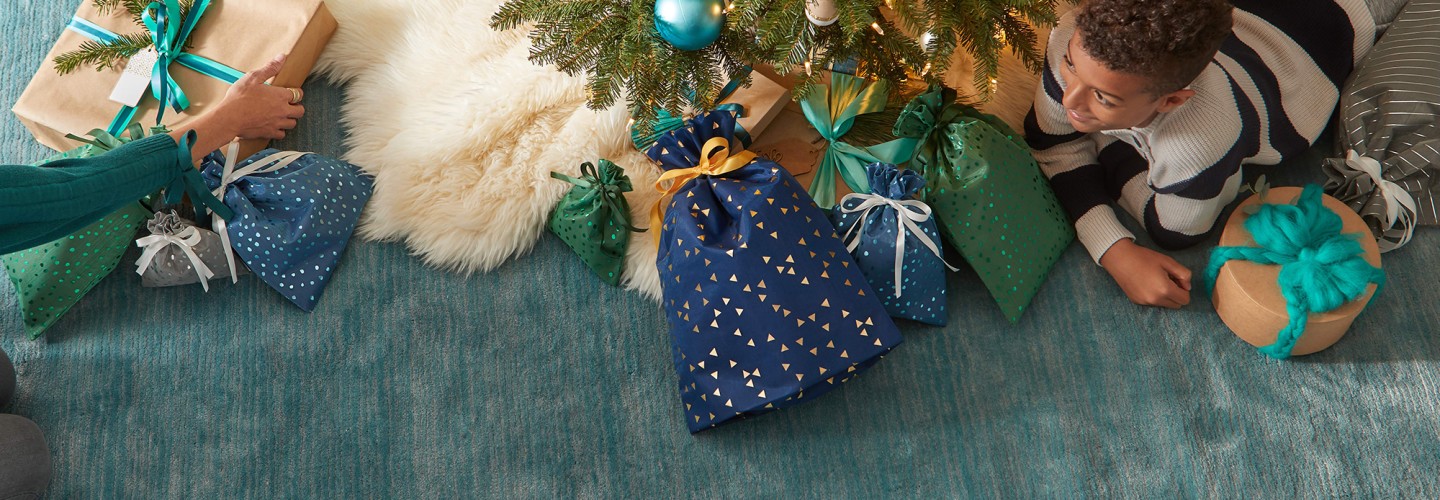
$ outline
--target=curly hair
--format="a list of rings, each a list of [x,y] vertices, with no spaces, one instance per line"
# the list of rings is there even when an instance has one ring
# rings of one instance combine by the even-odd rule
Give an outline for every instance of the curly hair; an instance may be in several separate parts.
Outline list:
[[[1179,90],[1190,84],[1212,60],[1224,40],[1231,34],[1233,5],[1227,0],[1089,0],[1078,8],[1077,28],[1084,51],[1110,70],[1138,75],[1151,81],[1146,90],[1154,96]]]

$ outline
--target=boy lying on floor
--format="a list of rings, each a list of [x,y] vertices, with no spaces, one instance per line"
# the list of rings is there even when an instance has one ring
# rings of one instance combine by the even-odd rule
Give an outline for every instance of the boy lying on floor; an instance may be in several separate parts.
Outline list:
[[[1310,147],[1329,123],[1345,79],[1374,42],[1377,22],[1391,20],[1406,2],[1397,0],[1335,0],[1088,0],[1064,17],[1051,33],[1042,81],[1025,126],[1027,139],[1063,206],[1074,221],[1079,241],[1136,304],[1178,308],[1188,304],[1192,272],[1170,257],[1137,244],[1109,204],[1114,201],[1144,227],[1156,244],[1165,249],[1180,249],[1204,241],[1225,207],[1239,194],[1242,164],[1275,164]]]

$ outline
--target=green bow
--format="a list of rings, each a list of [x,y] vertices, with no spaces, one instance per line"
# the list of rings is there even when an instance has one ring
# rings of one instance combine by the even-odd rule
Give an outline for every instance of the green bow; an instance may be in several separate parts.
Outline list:
[[[557,172],[551,172],[552,178],[566,181],[588,191],[582,197],[569,199],[566,209],[579,209],[592,206],[597,198],[608,207],[615,221],[628,230],[634,232],[644,232],[648,229],[634,227],[627,204],[623,204],[624,198],[623,193],[633,191],[633,186],[629,178],[620,167],[605,159],[599,159],[599,168],[587,161],[581,165],[581,178],[576,178]]]
[[[985,177],[989,163],[965,161],[965,130],[980,121],[992,127],[1022,148],[1029,150],[1023,138],[997,117],[980,112],[974,108],[956,102],[957,91],[933,84],[929,89],[909,102],[899,116],[893,130],[895,136],[918,141],[917,150],[907,167],[918,172],[927,179],[926,193],[941,189],[959,189]]]
[[[73,134],[67,134],[66,138],[82,143],[83,145],[48,157],[33,165],[39,166],[63,159],[76,158],[86,158],[99,155],[118,148],[126,143],[141,139],[151,135],[169,132],[162,126],[153,127],[148,131],[138,124],[133,124],[123,129],[121,133],[113,134],[106,130],[100,129],[93,129],[84,136]]]
[[[828,209],[835,205],[835,178],[837,173],[855,193],[870,193],[865,166],[874,162],[903,164],[913,156],[917,140],[903,138],[868,147],[857,147],[839,140],[853,127],[855,119],[861,115],[883,111],[888,98],[889,84],[884,79],[869,85],[865,80],[844,73],[832,73],[829,86],[817,86],[800,104],[807,121],[829,142],[809,191],[819,206]]]

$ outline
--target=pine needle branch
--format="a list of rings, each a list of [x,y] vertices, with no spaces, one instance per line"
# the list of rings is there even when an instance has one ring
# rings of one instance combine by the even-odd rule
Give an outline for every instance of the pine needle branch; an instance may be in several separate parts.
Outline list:
[[[527,29],[531,44],[530,59],[538,64],[549,64],[570,75],[585,75],[589,106],[596,109],[614,105],[622,99],[642,129],[662,109],[677,115],[691,109],[705,109],[714,105],[720,88],[734,78],[749,83],[748,66],[771,65],[780,75],[796,75],[795,98],[802,99],[834,66],[853,66],[858,76],[885,79],[900,85],[942,82],[955,50],[965,50],[974,57],[977,87],[984,98],[999,68],[1001,55],[1007,49],[1032,69],[1044,63],[1034,27],[1054,25],[1056,0],[834,0],[839,19],[832,26],[815,26],[805,16],[806,0],[726,0],[726,23],[719,39],[709,46],[695,51],[681,51],[662,39],[654,27],[655,0],[509,0],[491,18],[491,26],[496,30]],[[142,0],[95,0],[116,4]]]
[[[60,54],[54,59],[55,69],[61,75],[69,74],[83,67],[93,67],[98,71],[119,67],[136,53],[151,46],[152,42],[147,33],[133,33],[122,35],[113,43],[103,43],[92,41],[86,41],[76,50]]]

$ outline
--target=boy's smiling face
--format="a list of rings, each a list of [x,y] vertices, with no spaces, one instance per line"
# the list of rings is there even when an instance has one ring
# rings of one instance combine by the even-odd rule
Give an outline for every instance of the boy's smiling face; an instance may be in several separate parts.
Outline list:
[[[1195,94],[1188,88],[1157,96],[1149,89],[1150,81],[1142,76],[1111,69],[1091,57],[1083,48],[1081,33],[1077,31],[1070,41],[1059,71],[1067,85],[1062,102],[1067,112],[1067,118],[1076,131],[1085,133],[1145,126],[1158,114],[1174,110]]]

